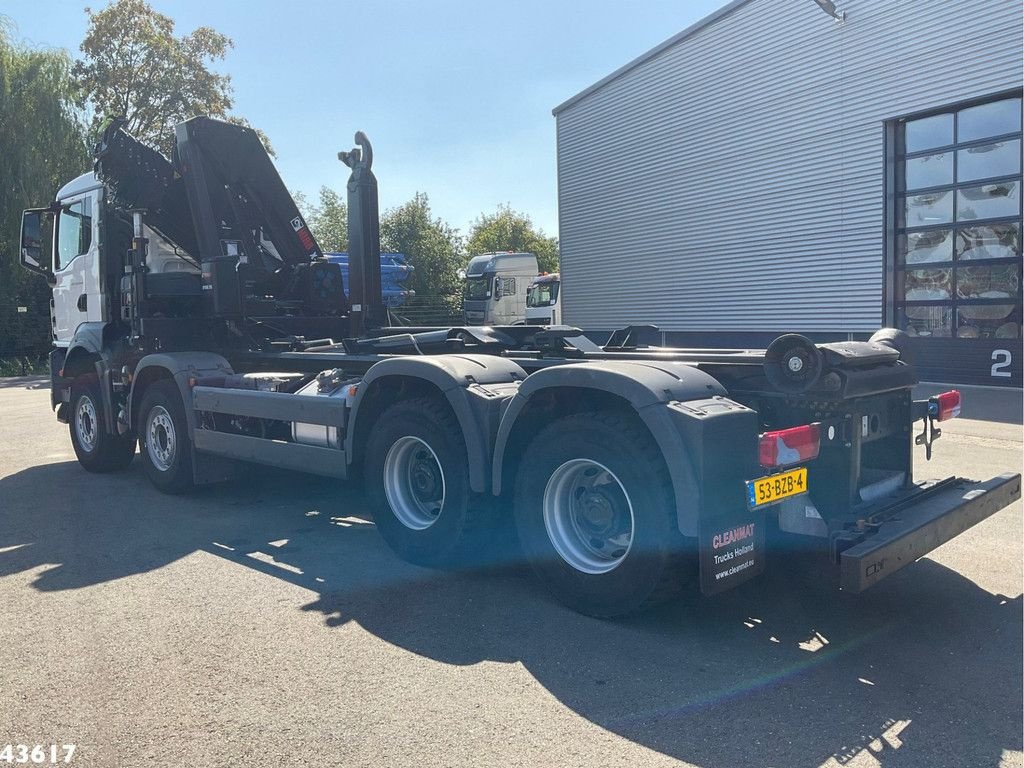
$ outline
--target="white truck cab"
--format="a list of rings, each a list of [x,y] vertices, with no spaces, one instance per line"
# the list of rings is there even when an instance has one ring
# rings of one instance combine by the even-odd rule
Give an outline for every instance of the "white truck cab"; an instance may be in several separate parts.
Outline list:
[[[464,320],[467,325],[510,325],[524,322],[526,317],[526,298],[528,287],[539,271],[535,254],[525,253],[505,252],[481,254],[472,258],[466,270],[463,307]]]
[[[55,201],[48,208],[26,211],[23,222],[21,264],[31,270],[44,274],[52,286],[51,323],[54,346],[68,348],[78,328],[86,323],[105,323],[113,320],[111,294],[117,287],[113,285],[103,262],[104,239],[116,239],[116,234],[101,227],[104,198],[103,185],[93,172],[88,172],[70,181],[58,190]],[[189,257],[150,228],[145,226],[144,233],[149,242],[148,270],[158,273],[185,271],[197,273],[201,270]]]
[[[526,323],[530,325],[562,325],[560,278],[560,273],[538,275],[530,284],[527,293]]]

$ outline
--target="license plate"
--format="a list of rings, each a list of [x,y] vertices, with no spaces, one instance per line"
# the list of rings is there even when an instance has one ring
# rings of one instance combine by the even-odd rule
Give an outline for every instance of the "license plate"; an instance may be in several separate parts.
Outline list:
[[[775,503],[789,497],[808,492],[807,469],[803,467],[792,470],[746,482],[749,507],[759,507]]]

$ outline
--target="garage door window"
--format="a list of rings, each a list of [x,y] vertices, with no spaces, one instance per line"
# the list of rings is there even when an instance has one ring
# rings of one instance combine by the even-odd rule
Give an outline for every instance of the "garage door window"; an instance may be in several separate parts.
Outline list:
[[[1021,97],[1013,96],[895,123],[895,280],[894,303],[898,325],[912,335],[926,337],[1019,338],[1021,334],[1021,184]]]

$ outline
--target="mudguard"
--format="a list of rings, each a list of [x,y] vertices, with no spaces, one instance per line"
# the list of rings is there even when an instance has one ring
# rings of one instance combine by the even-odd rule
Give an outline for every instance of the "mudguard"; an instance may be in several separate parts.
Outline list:
[[[206,352],[182,352],[178,353],[156,353],[145,356],[139,361],[132,379],[132,385],[130,397],[131,406],[129,415],[130,425],[134,426],[136,412],[141,400],[141,392],[137,391],[140,382],[152,381],[151,375],[158,369],[169,373],[179,388],[188,418],[189,436],[192,437],[195,427],[195,416],[192,406],[192,397],[189,379],[195,377],[217,375],[229,375],[234,372],[227,360],[218,354]]]
[[[679,529],[685,535],[698,536],[701,510],[704,504],[702,482],[702,443],[687,426],[689,422],[698,422],[705,419],[703,403],[723,403],[723,412],[737,413],[741,410],[750,414],[753,420],[750,432],[756,438],[756,419],[751,412],[728,400],[725,388],[711,376],[686,363],[651,360],[640,362],[592,362],[555,366],[534,373],[523,383],[503,414],[496,439],[492,469],[492,486],[496,495],[501,493],[506,448],[520,416],[537,393],[553,388],[587,388],[614,395],[629,403],[647,427],[665,459],[675,495]],[[685,406],[687,402],[703,404],[700,408]]]
[[[103,356],[104,350],[104,331],[107,324],[102,322],[80,323],[66,349],[60,369],[64,373],[54,383],[61,387],[70,386],[70,381],[80,374],[94,371],[94,358]]]
[[[416,357],[398,357],[382,360],[371,367],[363,378],[353,403],[345,440],[345,453],[349,464],[355,460],[355,442],[360,416],[380,393],[385,380],[399,378],[414,378],[429,383],[445,396],[458,421],[466,443],[469,465],[470,488],[475,492],[482,493],[488,491],[488,480],[492,454],[493,436],[497,428],[502,404],[513,396],[521,381],[526,379],[526,372],[516,362],[490,355],[463,355],[453,354]]]
[[[75,331],[68,347],[68,358],[78,349],[88,353],[100,354],[104,347],[104,334],[107,322],[86,322],[80,324]]]
[[[95,372],[99,380],[104,381],[107,370],[107,361],[111,353],[111,345],[106,337],[107,330],[111,324],[104,322],[84,322],[77,327],[57,369],[51,368],[51,404],[55,407],[69,397],[68,391],[75,377],[88,372]],[[104,403],[104,412],[107,430],[112,431],[114,427],[109,386],[102,386],[101,391]]]

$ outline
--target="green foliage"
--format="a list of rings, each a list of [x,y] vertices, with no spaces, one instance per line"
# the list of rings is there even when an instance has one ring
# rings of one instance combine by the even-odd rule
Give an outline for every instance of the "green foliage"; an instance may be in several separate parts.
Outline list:
[[[125,117],[128,133],[169,155],[173,144],[172,128],[175,124],[195,115],[206,115],[244,124],[243,119],[227,115],[232,106],[230,76],[213,72],[209,65],[224,60],[233,43],[228,37],[208,27],[199,27],[186,36],[175,36],[175,23],[171,18],[155,11],[145,0],[115,0],[98,12],[85,8],[90,24],[80,49],[84,57],[74,64],[74,75],[81,87],[80,104],[93,107],[92,131],[96,132],[113,117]],[[257,130],[266,147],[271,148],[265,136]]]
[[[402,253],[415,268],[406,285],[421,294],[441,296],[458,294],[461,290],[461,281],[458,274],[464,263],[462,252],[462,239],[456,230],[439,218],[433,217],[428,197],[425,193],[416,193],[413,199],[402,205],[384,212],[380,226],[382,251]]]
[[[37,356],[48,352],[51,340],[49,309],[50,289],[43,279],[21,268],[18,263],[21,212],[24,208],[44,206],[50,202],[61,185],[90,168],[89,157],[80,115],[75,106],[75,89],[71,74],[71,61],[64,51],[31,49],[13,40],[6,25],[0,20],[0,185],[0,356]],[[25,307],[28,312],[18,312],[18,307]]]
[[[319,204],[309,207],[304,200],[299,204],[300,195],[296,201],[304,215],[315,238],[324,252],[346,252],[348,248],[348,232],[347,203],[333,190],[325,186],[319,190]]]
[[[543,230],[535,229],[529,216],[513,209],[508,205],[500,205],[494,214],[481,214],[472,225],[467,246],[468,253],[472,255],[490,252],[505,251],[528,252],[536,255],[540,270],[546,272],[557,272],[559,268],[558,243],[557,238],[545,236]]]
[[[439,218],[433,216],[427,194],[417,192],[413,199],[402,205],[384,212],[380,225],[382,251],[402,253],[415,268],[405,286],[416,291],[416,297],[397,311],[409,319],[412,324],[437,324],[447,322],[460,315],[461,291],[462,285],[459,273],[465,262],[462,252],[462,239],[456,230]]]
[[[47,358],[43,357],[29,357],[10,358],[0,358],[0,377],[39,375],[44,375],[49,373],[49,364]]]

